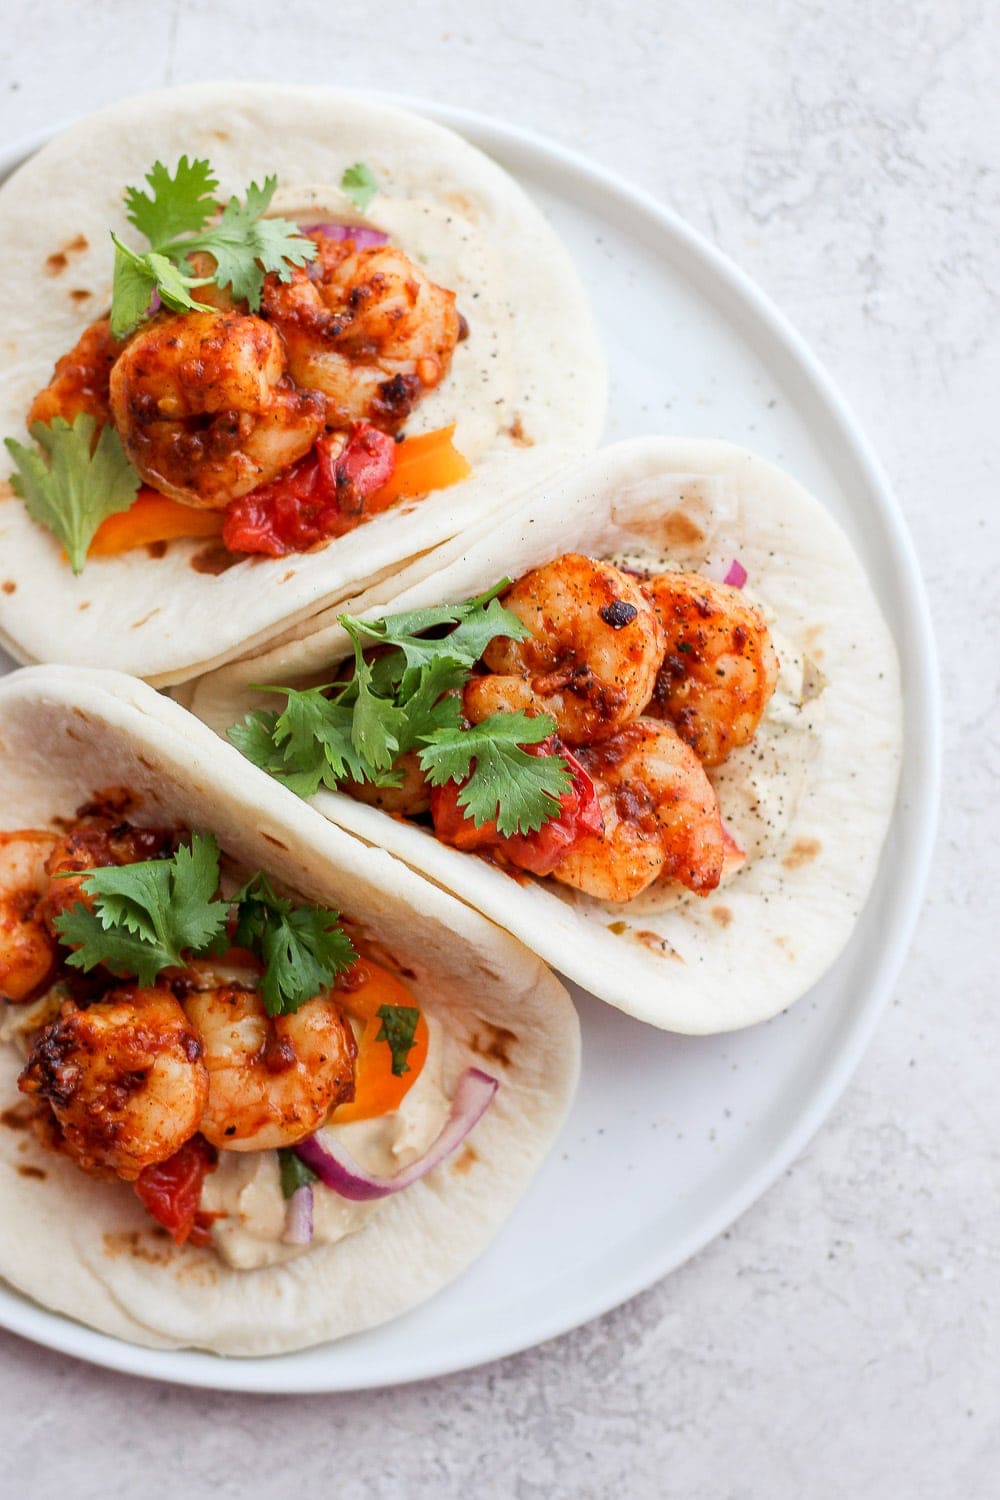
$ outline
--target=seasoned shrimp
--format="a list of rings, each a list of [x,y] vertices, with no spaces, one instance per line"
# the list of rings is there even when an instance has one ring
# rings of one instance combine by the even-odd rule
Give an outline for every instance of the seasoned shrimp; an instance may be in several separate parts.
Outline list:
[[[594,747],[578,750],[578,757],[594,781],[604,820],[604,832],[585,834],[552,871],[553,878],[606,901],[626,903],[657,880],[675,881],[704,896],[717,886],[723,872],[727,843],[716,795],[698,759],[670,725],[641,717],[614,737]]]
[[[48,888],[40,910],[52,931],[55,918],[78,903],[89,905],[91,900],[82,885],[84,875],[92,869],[116,865],[124,865],[166,856],[173,851],[174,835],[163,830],[139,828],[125,822],[116,822],[106,817],[83,818],[66,834],[51,841],[45,867],[49,878]]]
[[[447,373],[455,347],[464,330],[453,293],[437,285],[397,247],[381,246],[355,249],[353,241],[335,241],[317,232],[318,257],[282,283],[273,272],[265,280],[261,313],[280,330],[287,347],[291,373],[299,385],[322,392],[327,404],[327,423],[337,429],[365,420],[386,432],[396,432],[423,394],[437,386]]]
[[[751,741],[778,679],[779,664],[762,611],[737,589],[691,573],[664,573],[646,581],[644,587],[653,599],[665,630],[666,651],[646,713],[670,720],[706,767],[717,766],[735,749]]]
[[[48,883],[46,861],[55,842],[55,835],[33,830],[0,833],[0,1000],[19,1002],[28,998],[48,976],[55,962],[56,945],[47,928],[39,907]]]
[[[123,346],[111,337],[109,318],[103,318],[89,326],[72,349],[57,361],[51,380],[34,398],[28,416],[28,427],[37,422],[48,424],[57,416],[71,423],[77,415],[83,412],[93,415],[100,427],[109,420],[109,385],[111,369]]]
[[[38,1034],[18,1084],[23,1092],[46,1099],[62,1131],[64,1149],[86,1170],[101,1175],[109,1172],[133,1182],[145,1167],[169,1159],[198,1129],[210,1088],[199,1039],[175,998],[163,989],[125,986],[83,1010],[70,1000],[63,1003],[58,1018]]]
[[[356,1046],[353,1032],[332,992],[322,993],[292,1014],[268,1017],[259,993],[240,984],[231,983],[193,991],[183,999],[187,1015],[202,1039],[209,1079],[208,1101],[199,1128],[209,1142],[220,1149],[255,1151],[292,1145],[320,1127],[331,1109],[353,1098]]]
[[[341,789],[357,800],[376,807],[391,815],[413,817],[426,812],[430,806],[430,789],[416,752],[408,752],[397,759],[394,764],[395,771],[401,774],[401,781],[399,786],[379,786],[369,782],[345,782]]]
[[[110,383],[111,414],[128,456],[144,480],[163,493],[196,508],[223,508],[230,501],[272,480],[311,448],[324,426],[324,400],[316,392],[297,390],[289,377],[283,343],[277,331],[259,317],[235,313],[203,312],[157,316],[132,338],[112,368]]]
[[[496,711],[546,712],[555,717],[560,737],[572,746],[590,743],[612,736],[642,711],[652,692],[663,651],[663,636],[655,609],[636,581],[610,564],[571,552],[522,576],[504,596],[503,602],[533,633],[522,642],[499,636],[489,644],[482,659],[490,674],[473,678],[466,686],[463,699],[464,712],[475,724]]]

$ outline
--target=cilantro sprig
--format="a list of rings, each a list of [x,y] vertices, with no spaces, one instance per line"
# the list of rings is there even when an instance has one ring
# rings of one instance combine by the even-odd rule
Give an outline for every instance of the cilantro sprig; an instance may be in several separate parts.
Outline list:
[[[126,456],[118,435],[111,423],[104,426],[94,444],[95,417],[81,411],[71,424],[58,415],[48,425],[37,421],[29,430],[39,447],[30,448],[9,437],[4,442],[17,467],[10,480],[15,493],[22,498],[31,517],[49,529],[65,547],[74,575],[84,568],[87,550],[100,523],[107,517],[130,508],[142,483]]]
[[[504,578],[493,588],[465,603],[405,612],[371,621],[343,614],[338,618],[354,644],[354,670],[344,681],[302,690],[273,686],[262,690],[284,694],[286,701],[281,711],[255,710],[228,731],[229,738],[249,760],[303,798],[313,797],[322,785],[334,790],[345,780],[385,787],[402,785],[401,757],[413,751],[432,786],[464,780],[458,801],[477,827],[495,819],[501,835],[535,832],[559,813],[559,798],[572,784],[565,760],[559,755],[531,755],[521,747],[541,743],[556,730],[551,716],[498,712],[474,727],[462,720],[460,691],[491,640],[501,636],[523,641],[531,632],[499,599],[510,580]]]
[[[93,910],[81,902],[57,917],[54,926],[64,942],[75,946],[66,959],[71,966],[87,971],[102,964],[118,974],[133,976],[149,986],[163,969],[184,964],[184,953],[200,954],[211,950],[226,928],[227,905],[215,899],[219,877],[219,849],[214,837],[194,834],[189,848],[182,845],[171,858],[92,869],[82,879],[83,890],[93,899]]]
[[[151,193],[130,185],[125,195],[126,219],[149,241],[150,249],[142,253],[131,249],[112,233],[115,250],[111,327],[114,338],[124,338],[149,310],[155,292],[164,305],[176,311],[209,309],[192,294],[212,281],[221,288],[230,287],[235,300],[246,300],[253,312],[259,308],[265,274],[273,271],[282,282],[290,279],[293,269],[316,257],[316,242],[301,235],[296,225],[280,217],[265,217],[277,185],[276,175],[266,178],[262,186],[251,181],[241,202],[233,195],[218,214],[217,179],[207,158],[190,161],[184,154],[172,174],[158,160],[145,176]],[[189,255],[203,250],[215,258],[213,274],[201,278],[190,273]]]
[[[348,936],[337,924],[337,912],[276,894],[265,876],[258,872],[229,900],[219,895],[219,847],[213,836],[196,833],[169,858],[92,869],[82,877],[81,885],[91,904],[78,903],[54,920],[59,937],[71,948],[66,963],[87,972],[101,964],[117,975],[134,978],[149,986],[164,969],[184,965],[190,958],[219,953],[232,942],[259,954],[264,964],[260,990],[268,1015],[291,1013],[330,985],[336,975],[351,967],[358,957]]]
[[[364,213],[378,190],[377,182],[370,168],[364,163],[358,162],[344,170],[341,179],[341,189],[351,200],[360,213]]]
[[[376,1015],[382,1022],[375,1041],[385,1041],[390,1047],[392,1059],[391,1070],[394,1076],[401,1076],[410,1070],[408,1056],[415,1043],[415,1035],[420,1016],[419,1008],[415,1007],[384,1004],[377,1008]]]
[[[289,898],[276,895],[265,875],[257,873],[233,899],[238,912],[234,936],[235,944],[259,952],[265,964],[260,990],[268,1015],[293,1013],[303,1004],[329,986],[338,973],[348,970],[358,957],[349,937],[337,923],[337,913],[315,905],[293,903]]]

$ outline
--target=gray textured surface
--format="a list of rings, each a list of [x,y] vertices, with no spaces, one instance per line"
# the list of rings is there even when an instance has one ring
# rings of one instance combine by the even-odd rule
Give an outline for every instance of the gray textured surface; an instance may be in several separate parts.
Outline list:
[[[996,97],[1000,11],[968,0],[844,0],[838,7],[785,0],[676,0],[670,5],[399,3],[297,3],[295,20],[260,0],[72,5],[55,0],[8,0],[0,43],[0,123],[9,138],[138,88],[196,77],[241,75],[390,87],[476,107],[550,133],[650,189],[708,233],[772,294],[826,361],[864,419],[903,502],[927,573],[942,652],[948,755],[942,825],[932,890],[898,994],[852,1087],[806,1156],[732,1231],[662,1285],[590,1327],[490,1369],[418,1387],[355,1397],[272,1400],[195,1393],[129,1382],[3,1337],[3,1496],[261,1496],[318,1489],[344,1497],[618,1495],[732,1500],[995,1496],[1000,1455],[997,1016],[991,958],[997,920],[997,605],[996,438],[1000,117]]]

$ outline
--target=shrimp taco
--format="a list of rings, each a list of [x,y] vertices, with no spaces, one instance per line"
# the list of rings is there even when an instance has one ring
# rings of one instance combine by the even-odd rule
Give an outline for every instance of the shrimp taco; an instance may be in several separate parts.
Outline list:
[[[827,511],[788,476],[748,451],[720,442],[652,438],[612,446],[537,493],[518,511],[439,553],[440,569],[427,577],[402,576],[390,612],[375,605],[197,683],[191,706],[254,761],[364,843],[381,846],[491,917],[582,986],[645,1021],[681,1032],[704,1033],[741,1027],[781,1011],[823,973],[846,943],[871,885],[894,803],[901,742],[901,702],[895,649],[859,560]]]
[[[567,994],[541,962],[499,929],[380,850],[367,850],[256,771],[185,712],[144,685],[117,673],[42,667],[15,673],[0,685],[0,1276],[25,1295],[104,1331],[144,1345],[255,1355],[295,1349],[376,1325],[427,1298],[456,1276],[492,1239],[542,1160],[568,1108],[578,1071],[579,1027]]]
[[[385,105],[320,89],[229,83],[186,87],[119,102],[62,132],[0,187],[0,237],[11,270],[0,291],[6,353],[0,396],[0,434],[8,438],[0,508],[0,641],[22,662],[57,661],[127,670],[159,685],[181,681],[291,630],[451,538],[599,439],[605,404],[605,366],[587,302],[570,260],[538,210],[498,166],[448,130]]]

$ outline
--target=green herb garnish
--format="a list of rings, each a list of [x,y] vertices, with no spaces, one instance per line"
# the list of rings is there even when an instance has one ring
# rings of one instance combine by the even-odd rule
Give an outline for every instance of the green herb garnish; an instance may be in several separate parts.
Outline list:
[[[416,1028],[420,1017],[419,1007],[383,1005],[375,1012],[382,1024],[375,1041],[385,1041],[389,1045],[392,1056],[391,1070],[394,1076],[400,1076],[410,1070],[408,1055],[414,1044]]]
[[[555,722],[549,715],[495,714],[475,728],[463,727],[459,694],[489,642],[499,635],[521,641],[530,634],[523,622],[501,604],[498,596],[510,583],[506,580],[466,603],[406,612],[370,621],[343,614],[338,618],[354,643],[354,673],[344,681],[304,690],[275,687],[262,690],[285,694],[286,704],[281,712],[256,710],[228,731],[229,737],[247,758],[302,797],[312,797],[322,785],[333,789],[346,780],[386,787],[401,785],[400,757],[414,751],[432,786],[469,778],[458,799],[477,827],[495,818],[502,835],[533,832],[559,813],[559,798],[572,784],[563,757],[531,756],[519,746],[540,743],[555,731]],[[364,656],[365,648],[381,647],[374,659]]]
[[[251,181],[241,202],[234,195],[213,223],[219,207],[214,196],[219,184],[207,159],[189,161],[186,155],[180,158],[173,177],[159,160],[146,175],[151,194],[131,186],[126,191],[126,218],[149,241],[151,249],[142,253],[131,250],[114,234],[115,258],[111,320],[112,336],[121,339],[130,332],[147,312],[155,291],[164,305],[176,311],[211,309],[191,294],[212,281],[221,288],[231,287],[233,299],[247,301],[252,311],[258,311],[265,274],[274,272],[282,282],[290,279],[294,267],[303,265],[317,254],[315,242],[301,235],[296,225],[280,217],[265,218],[278,181],[271,175],[261,187]],[[188,257],[198,250],[213,255],[216,267],[209,277],[192,276]]]
[[[359,162],[344,170],[340,185],[343,192],[348,196],[359,212],[364,213],[378,190],[376,179],[367,164]]]
[[[107,516],[130,509],[142,482],[126,456],[117,432],[110,424],[105,425],[94,445],[95,417],[81,411],[70,424],[64,418],[56,416],[50,424],[34,423],[30,430],[39,448],[30,448],[9,437],[4,442],[18,467],[10,480],[15,493],[22,498],[31,517],[51,531],[66,549],[74,575],[82,572],[88,548],[99,525]]]
[[[333,979],[357,960],[350,938],[337,924],[337,912],[277,895],[262,872],[257,874],[229,901],[219,895],[219,848],[214,837],[196,833],[169,858],[93,869],[82,876],[82,887],[94,906],[79,903],[56,918],[55,927],[64,942],[74,946],[65,961],[86,972],[102,964],[119,976],[133,976],[147,986],[166,968],[183,966],[190,958],[216,953],[229,946],[228,924],[232,908],[235,921],[232,942],[259,954],[264,966],[260,990],[268,1015],[290,1014],[330,985]]]
[[[215,899],[219,877],[219,849],[214,837],[194,834],[189,847],[181,846],[171,858],[98,868],[88,871],[82,881],[83,888],[93,899],[93,910],[81,902],[57,917],[54,924],[63,941],[75,946],[65,959],[71,966],[88,971],[101,963],[117,974],[134,976],[144,985],[150,985],[164,968],[183,965],[185,953],[200,954],[212,948],[225,929],[227,904]]]
[[[311,1184],[317,1180],[317,1176],[295,1153],[292,1148],[280,1147],[277,1150],[282,1195],[286,1200],[291,1198],[298,1189]]]
[[[237,912],[234,944],[259,952],[265,966],[260,991],[268,1015],[295,1013],[299,1007],[326,989],[337,975],[353,966],[358,956],[349,938],[337,922],[337,913],[312,904],[296,904],[274,892],[266,876],[258,872],[233,899]]]

